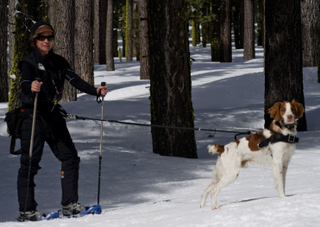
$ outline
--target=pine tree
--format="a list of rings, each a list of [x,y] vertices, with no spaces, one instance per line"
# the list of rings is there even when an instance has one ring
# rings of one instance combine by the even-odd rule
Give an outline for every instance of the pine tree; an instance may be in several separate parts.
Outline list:
[[[221,18],[220,25],[220,45],[221,43],[220,50],[220,62],[232,62],[231,41],[231,0],[222,0],[221,3],[221,9],[220,20]]]
[[[244,17],[244,58],[245,60],[254,59],[255,57],[255,42],[254,13],[254,0],[244,0],[244,12],[245,10]]]
[[[113,11],[114,7],[113,0],[108,0],[107,15],[107,25],[106,32],[107,30],[106,43],[106,65],[107,71],[114,71],[115,69],[115,67],[113,55],[113,33],[114,35],[113,28]]]
[[[148,30],[147,9],[147,4],[146,0],[138,0],[139,21],[139,43],[140,52],[139,50],[140,56],[140,79],[149,79],[149,53],[148,34]]]
[[[32,51],[32,44],[30,41],[30,31],[33,25],[33,21],[44,20],[46,11],[45,5],[42,0],[36,0],[32,1],[24,0],[20,0],[16,6],[16,11],[19,12],[16,16],[15,21],[14,50],[12,67],[9,74],[10,74],[12,78],[10,89],[9,104],[8,109],[9,111],[22,105],[19,99],[20,89],[20,83],[21,75],[18,66],[19,62]]]
[[[125,42],[126,48],[126,61],[132,61],[133,59],[133,25],[134,27],[133,18],[133,0],[125,0],[127,1],[126,8],[126,44]]]
[[[189,15],[187,2],[184,0],[148,0],[148,32],[150,56],[149,58],[150,70],[150,84],[151,124],[187,127],[194,128],[194,119],[191,95],[190,57],[188,35],[188,25]],[[161,155],[170,156],[176,156],[190,158],[197,158],[196,145],[194,131],[188,130],[177,130],[157,128],[152,127],[153,152]]]
[[[320,0],[301,0],[301,14],[302,21],[301,25],[302,41],[303,67],[317,66],[317,57],[318,53],[316,48],[320,35],[319,30],[320,32]]]
[[[75,2],[75,30],[74,34],[75,36],[74,40],[75,46],[74,50],[75,66],[74,68],[76,73],[85,81],[94,86],[94,77],[93,70],[94,72],[93,49],[93,0],[79,0]]]
[[[0,53],[6,53],[7,51],[7,4],[7,0],[3,0],[0,4],[0,33],[5,35],[0,35]],[[0,66],[1,64],[0,71],[0,91],[1,89],[0,96],[0,102],[7,102],[8,100],[8,83],[7,62],[7,54],[1,54],[0,57]]]
[[[64,0],[49,0],[48,3],[48,16],[49,22],[55,30],[55,44],[53,47],[53,51],[58,54],[62,56],[69,62],[70,66],[74,69],[74,61],[75,63],[74,56],[74,32],[75,26],[74,28],[75,23],[74,18],[75,20],[75,4],[74,0],[62,1]],[[75,88],[66,81],[64,85],[64,90],[63,94],[62,101],[77,101],[77,93]]]
[[[272,120],[268,112],[269,108],[279,101],[292,101],[293,99],[304,105],[303,81],[302,64],[301,22],[301,17],[300,0],[277,1],[265,0],[265,26],[266,31],[265,42],[265,127],[268,128]],[[299,120],[298,126],[298,130],[306,130],[306,121],[305,116]]]
[[[211,46],[211,61],[220,61],[220,18],[221,8],[220,10],[221,4],[221,0],[213,0],[211,1],[210,2],[210,18],[211,18],[210,22],[209,31],[209,35]]]

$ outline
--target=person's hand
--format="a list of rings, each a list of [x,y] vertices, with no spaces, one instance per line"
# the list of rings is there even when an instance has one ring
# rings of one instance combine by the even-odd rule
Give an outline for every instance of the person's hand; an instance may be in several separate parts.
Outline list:
[[[105,86],[99,86],[97,89],[97,94],[101,94],[99,95],[104,96],[107,94],[107,85]]]
[[[40,82],[36,80],[34,80],[31,85],[31,91],[34,92],[40,92],[41,86],[43,83],[44,82]]]

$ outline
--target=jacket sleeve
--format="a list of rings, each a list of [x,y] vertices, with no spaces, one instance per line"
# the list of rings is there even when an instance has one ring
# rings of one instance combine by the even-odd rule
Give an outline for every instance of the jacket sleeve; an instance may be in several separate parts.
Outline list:
[[[28,61],[25,61],[21,62],[21,79],[20,84],[21,82],[21,89],[20,98],[23,104],[27,106],[33,106],[35,93],[34,95],[31,90],[31,84],[34,79],[34,68],[31,63],[27,62]]]
[[[24,94],[28,94],[28,95],[32,93],[31,90],[31,84],[34,79],[34,69],[30,62],[24,61],[23,61],[21,69],[21,87]]]
[[[82,79],[81,78],[81,77],[74,72],[69,65],[66,68],[66,78],[70,84],[76,88],[77,89],[88,94],[96,96],[98,95],[97,92],[96,88],[93,86],[92,86]]]

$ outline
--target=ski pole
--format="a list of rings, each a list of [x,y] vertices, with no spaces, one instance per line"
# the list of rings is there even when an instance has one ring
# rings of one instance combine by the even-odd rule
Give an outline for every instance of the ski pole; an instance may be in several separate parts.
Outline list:
[[[101,169],[102,153],[102,149],[103,131],[103,125],[104,107],[104,96],[100,96],[102,97],[101,108],[101,121],[100,136],[100,140],[99,157],[99,166],[98,183],[98,190],[97,203],[99,206],[100,202],[100,194],[101,176]],[[101,82],[101,86],[105,86],[106,84],[106,82]]]
[[[29,164],[28,173],[27,184],[26,197],[24,210],[24,214],[25,216],[27,206],[29,190],[30,181],[31,169],[32,154],[33,150],[34,136],[35,129],[36,115],[38,99],[38,92],[36,92],[34,102],[33,114],[32,125],[30,141],[29,154]],[[40,78],[36,78],[36,80],[40,82]]]

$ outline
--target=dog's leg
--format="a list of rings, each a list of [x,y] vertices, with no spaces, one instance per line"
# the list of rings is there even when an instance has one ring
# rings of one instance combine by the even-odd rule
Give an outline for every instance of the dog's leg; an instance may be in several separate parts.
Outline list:
[[[209,194],[213,189],[214,191],[215,186],[220,180],[220,179],[223,174],[223,168],[221,160],[221,157],[218,157],[218,159],[214,168],[213,173],[213,180],[211,184],[205,189],[202,195],[202,197],[200,207],[201,208],[205,207],[206,200]]]
[[[283,165],[283,152],[278,150],[275,152],[273,152],[273,163],[272,165],[276,187],[277,190],[280,198],[287,197],[285,196],[284,185],[284,180],[285,178],[283,170],[284,170]],[[274,151],[276,150],[275,148]]]
[[[283,172],[282,176],[283,174],[283,179],[284,191],[285,193],[286,183],[286,177],[289,163],[291,159],[292,154],[293,156],[294,151],[290,152],[288,152],[285,156],[283,160],[283,171],[281,172]]]
[[[216,209],[220,208],[217,203],[217,196],[220,191],[226,186],[235,181],[239,173],[241,166],[241,161],[240,161],[229,156],[229,158],[225,159],[219,159],[216,166],[214,170],[215,180],[207,187],[202,196],[201,204],[200,207],[204,207],[206,202],[207,197],[210,192],[211,195],[211,207],[212,209]],[[227,165],[230,169],[226,169]]]
[[[218,194],[223,188],[232,183],[235,181],[239,174],[240,168],[236,169],[231,170],[233,171],[228,171],[220,180],[215,186],[213,190],[211,190],[211,208],[213,209],[217,209],[221,207],[217,204],[217,196]]]
[[[216,183],[214,180],[204,191],[202,195],[202,197],[200,207],[201,208],[205,207],[206,200],[209,194],[213,189],[214,191],[214,188]]]

